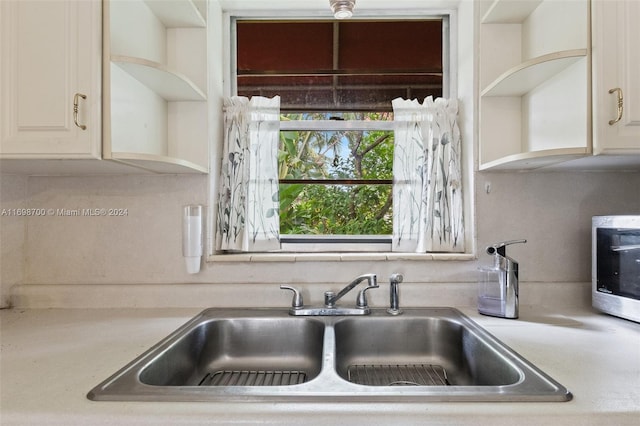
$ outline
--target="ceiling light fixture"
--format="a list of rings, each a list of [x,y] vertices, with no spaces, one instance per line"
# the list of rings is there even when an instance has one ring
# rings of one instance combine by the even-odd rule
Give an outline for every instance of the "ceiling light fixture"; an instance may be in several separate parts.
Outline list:
[[[330,7],[333,12],[336,19],[346,19],[352,17],[353,13],[353,9],[355,5],[355,0],[330,0]]]

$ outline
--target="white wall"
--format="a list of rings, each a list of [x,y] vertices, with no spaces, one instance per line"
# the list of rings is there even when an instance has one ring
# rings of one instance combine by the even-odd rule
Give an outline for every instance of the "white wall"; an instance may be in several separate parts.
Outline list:
[[[205,176],[116,176],[112,177],[54,177],[2,178],[2,205],[52,209],[127,208],[127,217],[85,217],[48,215],[43,217],[2,217],[2,288],[5,295],[13,284],[26,284],[12,288],[18,305],[32,305],[35,296],[38,306],[65,306],[65,301],[81,306],[159,305],[163,306],[266,305],[287,304],[289,296],[276,288],[281,283],[318,285],[303,285],[310,301],[320,302],[322,292],[327,286],[343,284],[360,273],[377,272],[383,284],[391,272],[402,272],[405,276],[406,301],[446,304],[473,303],[477,267],[491,260],[480,250],[477,261],[397,261],[303,262],[218,262],[209,264],[197,275],[186,274],[181,253],[181,207],[190,203],[207,203],[207,180]],[[478,243],[480,248],[497,241],[518,238],[528,238],[527,244],[510,247],[510,255],[519,260],[523,292],[531,291],[530,301],[543,300],[546,296],[532,291],[554,289],[574,296],[584,303],[590,279],[590,216],[604,214],[640,214],[640,199],[637,195],[640,173],[568,173],[476,173],[476,208]],[[374,303],[386,304],[386,292],[381,290],[373,298]],[[19,267],[22,250],[24,254],[23,270]],[[485,184],[490,184],[490,192],[486,193]]]
[[[459,43],[459,94],[462,100],[461,117],[466,142],[467,189],[474,206],[466,211],[469,220],[475,215],[474,245],[478,247],[478,260],[456,261],[386,261],[365,260],[345,262],[216,262],[205,265],[200,275],[186,275],[181,251],[181,207],[193,203],[208,204],[210,190],[207,176],[2,177],[1,208],[21,207],[53,209],[127,208],[127,215],[119,217],[86,217],[51,215],[40,217],[0,217],[1,258],[0,295],[5,302],[12,295],[14,305],[42,307],[179,306],[282,306],[288,304],[290,296],[278,289],[277,284],[286,283],[303,286],[307,302],[320,303],[323,290],[340,286],[360,273],[377,272],[381,283],[393,272],[404,273],[403,300],[404,304],[474,304],[476,268],[490,260],[481,249],[488,244],[507,239],[527,238],[528,244],[509,247],[509,254],[520,261],[522,303],[565,303],[588,304],[590,273],[590,216],[602,214],[640,214],[640,173],[473,173],[474,106],[475,68],[473,39],[467,38]],[[460,27],[472,32],[472,2],[460,2]],[[373,305],[386,304],[386,291],[381,290],[371,295]]]

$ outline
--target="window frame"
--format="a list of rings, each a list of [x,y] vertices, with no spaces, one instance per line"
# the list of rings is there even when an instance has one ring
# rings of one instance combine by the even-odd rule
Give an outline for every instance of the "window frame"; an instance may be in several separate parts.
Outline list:
[[[457,85],[457,40],[458,34],[457,9],[395,10],[376,10],[370,11],[359,9],[357,17],[349,18],[353,20],[422,20],[430,18],[442,18],[443,64],[442,97],[456,98],[458,94]],[[318,253],[391,253],[391,235],[385,236],[362,235],[358,236],[344,235],[281,235],[281,249],[273,254]],[[223,89],[225,96],[237,95],[237,62],[236,49],[237,37],[236,24],[238,20],[303,20],[328,19],[324,14],[307,10],[292,11],[278,10],[250,10],[238,12],[230,11],[224,13],[224,63],[223,72],[225,84]],[[394,130],[394,121],[325,120],[297,120],[295,121],[281,121],[281,130]]]

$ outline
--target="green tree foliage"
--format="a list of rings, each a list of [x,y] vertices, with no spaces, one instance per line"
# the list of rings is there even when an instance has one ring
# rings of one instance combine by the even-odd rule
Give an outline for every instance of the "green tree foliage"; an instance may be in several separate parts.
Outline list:
[[[280,226],[282,234],[351,235],[391,235],[392,219],[392,193],[390,184],[332,184],[280,183]],[[284,131],[280,133],[279,160],[279,179],[371,179],[392,179],[393,145],[393,133],[386,131],[347,131],[331,132],[309,131]],[[370,113],[362,114],[350,113],[344,115],[343,119],[376,120],[388,118],[387,113]],[[306,118],[325,119],[325,114],[319,113],[315,116]],[[299,119],[302,117],[289,115],[287,119]]]

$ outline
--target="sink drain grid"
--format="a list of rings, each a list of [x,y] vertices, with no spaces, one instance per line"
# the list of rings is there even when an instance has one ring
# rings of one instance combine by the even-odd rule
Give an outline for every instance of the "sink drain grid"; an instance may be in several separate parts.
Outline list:
[[[271,386],[292,385],[304,383],[307,375],[304,371],[256,370],[221,370],[206,374],[204,378],[200,381],[199,386]]]
[[[438,365],[426,364],[381,365],[372,365],[364,364],[362,365],[350,365],[348,369],[348,380],[353,383],[371,386],[445,386],[450,384],[447,378],[446,370],[442,367]]]

